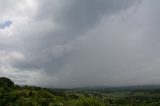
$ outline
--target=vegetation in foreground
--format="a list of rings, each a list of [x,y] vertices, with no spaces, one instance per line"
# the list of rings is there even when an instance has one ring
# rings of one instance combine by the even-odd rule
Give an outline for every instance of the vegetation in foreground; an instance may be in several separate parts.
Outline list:
[[[10,79],[2,77],[1,79],[0,77],[0,106],[159,106],[160,104],[160,91],[159,89],[137,90],[134,89],[130,90],[109,90],[105,89],[101,90],[102,89],[97,90],[79,89],[74,89],[70,90],[64,89],[49,89],[37,87],[29,86],[25,86],[21,87],[17,85],[14,84]]]

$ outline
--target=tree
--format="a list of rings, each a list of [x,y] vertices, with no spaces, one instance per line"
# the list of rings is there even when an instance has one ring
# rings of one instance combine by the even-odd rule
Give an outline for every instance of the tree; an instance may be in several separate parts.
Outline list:
[[[14,84],[14,82],[10,80],[10,79],[5,77],[1,77],[0,80],[0,86],[3,87],[12,87]]]

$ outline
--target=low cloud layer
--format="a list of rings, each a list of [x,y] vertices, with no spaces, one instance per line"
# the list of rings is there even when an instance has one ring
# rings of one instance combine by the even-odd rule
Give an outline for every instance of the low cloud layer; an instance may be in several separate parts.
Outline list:
[[[159,53],[160,55],[159,45],[160,47],[159,38],[159,8],[159,1],[157,0],[100,0],[36,0],[25,0],[21,1],[15,0],[14,3],[10,0],[6,0],[5,1],[0,0],[0,24],[0,49],[0,76],[5,76],[11,78],[18,84],[25,84],[52,87],[68,87],[91,86],[103,85],[110,86],[130,85],[149,84],[159,84],[160,79],[158,76],[160,75],[159,68],[160,60]]]

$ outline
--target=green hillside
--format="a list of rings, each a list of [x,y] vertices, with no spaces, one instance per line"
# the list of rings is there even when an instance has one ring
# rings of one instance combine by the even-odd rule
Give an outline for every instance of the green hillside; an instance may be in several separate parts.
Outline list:
[[[99,91],[93,90],[76,89],[71,90],[63,89],[49,89],[37,87],[29,86],[19,86],[14,84],[14,82],[7,78],[2,77],[4,78],[0,78],[0,106],[159,106],[160,102],[160,92],[158,89],[154,90],[140,90],[122,91],[124,90],[116,91],[108,91],[102,90],[104,91],[98,90]]]

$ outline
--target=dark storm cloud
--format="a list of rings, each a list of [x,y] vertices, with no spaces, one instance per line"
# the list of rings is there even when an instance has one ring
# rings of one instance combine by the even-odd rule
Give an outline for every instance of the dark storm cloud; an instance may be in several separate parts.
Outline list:
[[[18,68],[23,69],[43,69],[47,73],[49,72],[50,74],[58,71],[63,70],[64,67],[72,57],[70,54],[71,54],[74,45],[71,43],[78,37],[83,36],[83,34],[96,26],[104,16],[107,17],[111,15],[111,14],[118,13],[122,11],[124,11],[136,2],[135,0],[118,0],[120,1],[114,0],[75,0],[67,0],[69,1],[62,0],[61,2],[57,1],[45,0],[47,1],[42,1],[38,3],[38,9],[37,16],[35,16],[36,21],[40,21],[49,20],[50,23],[55,23],[56,27],[58,27],[58,29],[49,31],[45,31],[41,33],[38,32],[32,33],[29,32],[25,34],[32,35],[34,36],[28,36],[23,40],[25,41],[29,41],[29,43],[26,42],[22,47],[22,52],[26,54],[27,60],[22,61],[18,62],[14,62],[12,65]],[[48,27],[46,26],[38,26],[41,27]],[[54,6],[57,5],[59,6]]]
[[[159,55],[160,53],[159,46],[160,48],[159,37],[159,0],[83,0],[24,0],[20,2],[18,0],[13,3],[12,0],[0,1],[0,20],[4,20],[9,19],[13,22],[12,26],[0,31],[0,71],[1,69],[0,75],[4,75],[12,77],[18,83],[33,84],[41,86],[75,87],[80,86],[105,85],[111,85],[115,86],[122,85],[151,84],[159,84],[160,78],[159,79],[160,74],[159,69],[160,59]],[[8,6],[12,8],[7,8]]]
[[[108,16],[117,12],[121,12],[135,3],[137,0],[97,0],[99,1],[95,0],[67,0],[69,1],[61,0],[58,5],[58,6],[55,6],[58,4],[53,4],[58,2],[49,0],[45,0],[47,1],[42,1],[39,6],[40,10],[38,15],[37,17],[41,19],[45,19],[49,18],[53,19],[58,26],[62,26],[72,37],[85,32],[94,27],[100,20],[103,16]]]

